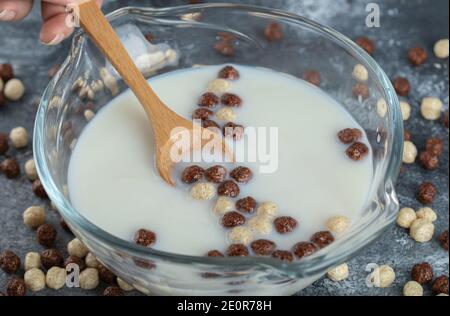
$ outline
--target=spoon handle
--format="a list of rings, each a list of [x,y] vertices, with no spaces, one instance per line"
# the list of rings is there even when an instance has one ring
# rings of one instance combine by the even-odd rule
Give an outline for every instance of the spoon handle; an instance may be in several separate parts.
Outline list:
[[[79,4],[79,17],[81,26],[90,37],[103,54],[111,63],[134,93],[149,116],[153,124],[158,123],[164,114],[171,110],[166,107],[158,97],[141,73],[131,58],[117,35],[97,5],[94,1],[89,0],[83,3]]]

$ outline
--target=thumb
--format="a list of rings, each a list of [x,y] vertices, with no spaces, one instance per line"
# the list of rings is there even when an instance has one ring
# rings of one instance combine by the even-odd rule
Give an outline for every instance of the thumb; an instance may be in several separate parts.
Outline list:
[[[33,1],[31,0],[0,0],[0,21],[13,21],[20,20],[27,16],[30,11],[32,7]]]

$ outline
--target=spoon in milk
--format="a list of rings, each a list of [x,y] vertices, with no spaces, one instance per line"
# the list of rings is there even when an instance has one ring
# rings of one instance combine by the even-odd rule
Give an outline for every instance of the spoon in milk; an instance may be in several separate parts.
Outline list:
[[[134,93],[145,111],[154,129],[156,149],[156,166],[163,180],[171,185],[175,185],[171,172],[175,160],[173,155],[181,156],[184,152],[202,148],[207,142],[213,148],[219,148],[228,158],[233,159],[232,154],[221,136],[212,131],[193,124],[193,122],[182,117],[173,111],[159,99],[131,58],[112,27],[94,1],[89,0],[78,3],[78,10],[73,11],[79,15],[80,24],[103,54],[111,63]],[[183,143],[181,133],[188,136],[189,144]]]

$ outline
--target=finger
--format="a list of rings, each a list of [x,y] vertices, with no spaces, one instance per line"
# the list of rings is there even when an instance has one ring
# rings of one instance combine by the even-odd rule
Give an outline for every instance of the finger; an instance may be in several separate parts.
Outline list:
[[[11,21],[20,20],[24,18],[31,11],[32,5],[32,0],[0,0],[0,21]]]
[[[42,4],[42,14],[43,24],[40,35],[40,40],[43,44],[50,45],[56,45],[65,39],[70,36],[73,31],[72,23],[68,23],[69,18],[65,8],[64,4],[69,2],[73,2],[73,0],[45,0]],[[97,1],[100,6],[102,1]]]

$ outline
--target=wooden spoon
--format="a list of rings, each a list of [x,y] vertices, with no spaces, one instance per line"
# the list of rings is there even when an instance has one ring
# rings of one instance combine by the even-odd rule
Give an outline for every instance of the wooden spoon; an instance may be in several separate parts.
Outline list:
[[[214,148],[219,148],[227,155],[228,159],[233,159],[231,154],[222,137],[210,130],[194,126],[193,122],[180,116],[169,108],[160,100],[136,66],[124,47],[116,33],[94,1],[89,0],[78,4],[78,9],[73,11],[79,15],[80,24],[93,41],[122,77],[126,83],[134,93],[144,108],[154,130],[156,150],[156,166],[163,180],[172,185],[176,185],[170,173],[175,162],[171,157],[171,153],[173,146],[179,139],[179,134],[170,135],[176,128],[181,128],[191,136],[188,146],[183,146],[178,148],[178,152],[184,152],[187,147],[191,150],[201,148],[207,143],[213,141],[218,142]],[[199,139],[199,130],[204,137]],[[196,131],[194,134],[194,127]]]

